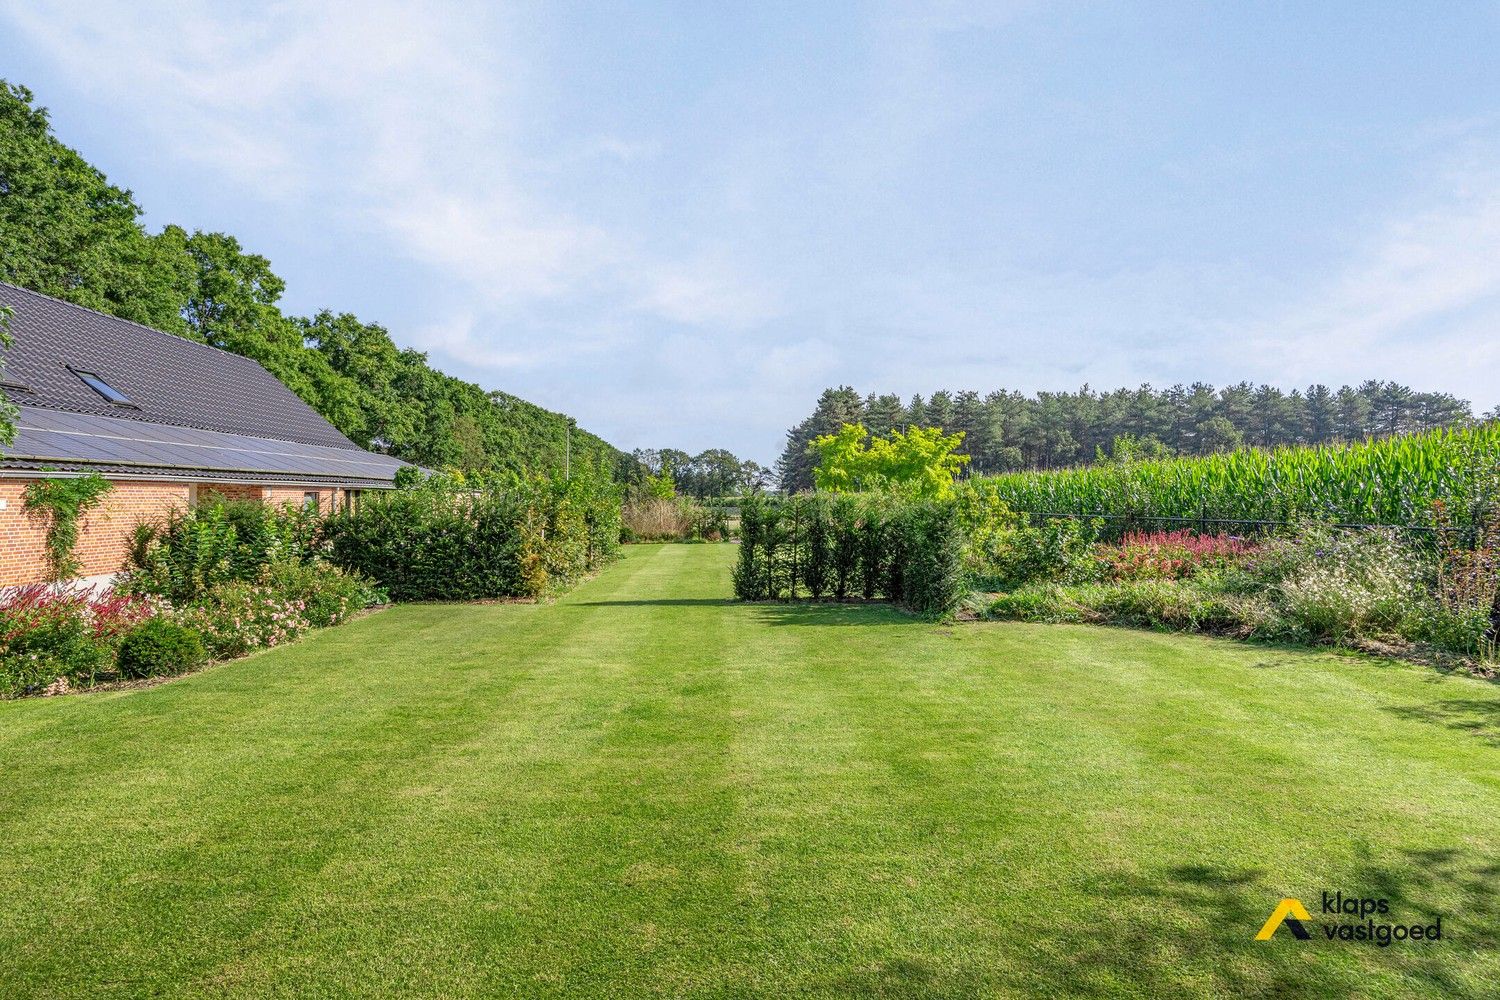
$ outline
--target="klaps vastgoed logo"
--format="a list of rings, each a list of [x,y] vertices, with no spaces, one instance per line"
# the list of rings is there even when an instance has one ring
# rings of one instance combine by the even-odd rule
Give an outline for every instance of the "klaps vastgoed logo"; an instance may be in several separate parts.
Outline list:
[[[1442,917],[1437,915],[1433,924],[1411,923],[1375,919],[1391,916],[1390,902],[1386,898],[1346,895],[1341,891],[1323,891],[1321,897],[1319,929],[1327,940],[1369,942],[1383,948],[1397,942],[1410,941],[1436,942],[1442,939]],[[1297,898],[1288,897],[1281,900],[1255,936],[1256,941],[1269,941],[1283,925],[1297,940],[1311,940],[1314,936],[1307,926],[1314,922],[1305,905]]]

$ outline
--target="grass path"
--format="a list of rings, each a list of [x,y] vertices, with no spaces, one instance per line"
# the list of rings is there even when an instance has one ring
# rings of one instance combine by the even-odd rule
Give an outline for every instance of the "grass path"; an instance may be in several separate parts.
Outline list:
[[[1138,632],[1009,624],[932,626],[879,607],[737,605],[727,600],[728,546],[632,547],[623,561],[554,605],[403,606],[280,649],[147,690],[0,704],[0,996],[32,996],[1020,996],[1495,996],[1500,978],[1500,686],[1403,665]],[[1251,937],[1284,894],[1316,906],[1322,889],[1386,898],[1405,923],[1443,917],[1443,942],[1392,946]]]

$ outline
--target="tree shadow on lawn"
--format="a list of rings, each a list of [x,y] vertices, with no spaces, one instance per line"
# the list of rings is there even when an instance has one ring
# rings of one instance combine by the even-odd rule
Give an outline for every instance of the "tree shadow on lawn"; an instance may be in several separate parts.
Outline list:
[[[1388,707],[1383,710],[1405,720],[1426,722],[1469,734],[1489,746],[1500,747],[1500,700],[1449,698],[1432,703]]]
[[[922,620],[903,612],[884,601],[851,601],[745,602],[730,598],[665,598],[657,599],[600,600],[570,602],[572,607],[743,607],[751,610],[759,621],[767,625],[819,626],[889,625],[895,623],[918,623]]]
[[[746,606],[752,608],[761,622],[775,626],[799,626],[822,627],[845,626],[888,626],[894,624],[925,624],[921,620],[898,609],[889,603],[879,601],[827,602],[757,602]]]
[[[1159,868],[1155,873],[1124,873],[1096,885],[1097,920],[1053,925],[1039,911],[1034,940],[1044,956],[1039,973],[1054,980],[1065,979],[1073,996],[1117,995],[1122,981],[1146,995],[1326,996],[1367,994],[1371,968],[1382,968],[1439,995],[1466,996],[1460,972],[1465,961],[1488,960],[1500,945],[1500,908],[1495,891],[1500,859],[1482,860],[1456,850],[1403,850],[1404,859],[1393,865],[1368,860],[1348,872],[1331,873],[1327,884],[1300,891],[1312,918],[1311,940],[1299,941],[1284,927],[1268,943],[1253,940],[1287,889],[1262,869],[1199,864]],[[1355,916],[1321,914],[1321,891],[1387,899],[1391,913],[1377,922],[1430,925],[1441,914],[1444,939],[1433,943],[1401,942],[1384,948],[1369,942],[1328,940],[1323,929],[1328,922],[1361,922]]]
[[[686,598],[674,599],[664,598],[662,599],[613,600],[577,601],[571,602],[571,606],[580,607],[602,607],[617,606],[621,607],[674,606],[729,606],[739,603],[729,598]]]

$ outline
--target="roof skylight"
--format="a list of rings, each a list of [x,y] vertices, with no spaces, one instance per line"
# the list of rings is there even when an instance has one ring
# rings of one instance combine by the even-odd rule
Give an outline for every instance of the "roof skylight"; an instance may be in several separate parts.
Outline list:
[[[119,405],[132,405],[128,397],[123,393],[113,387],[96,374],[91,372],[72,369],[81,380],[101,396],[110,402]]]

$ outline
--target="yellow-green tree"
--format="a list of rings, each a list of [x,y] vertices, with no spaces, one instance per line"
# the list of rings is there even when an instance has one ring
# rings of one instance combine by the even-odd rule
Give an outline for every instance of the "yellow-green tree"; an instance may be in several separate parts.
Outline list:
[[[889,489],[914,497],[942,499],[952,495],[955,479],[970,456],[954,453],[964,439],[963,433],[945,434],[940,427],[913,428],[907,431],[895,430],[883,437],[872,437],[862,424],[845,424],[838,433],[815,438],[810,447],[820,460],[813,474],[817,489],[838,492]]]

